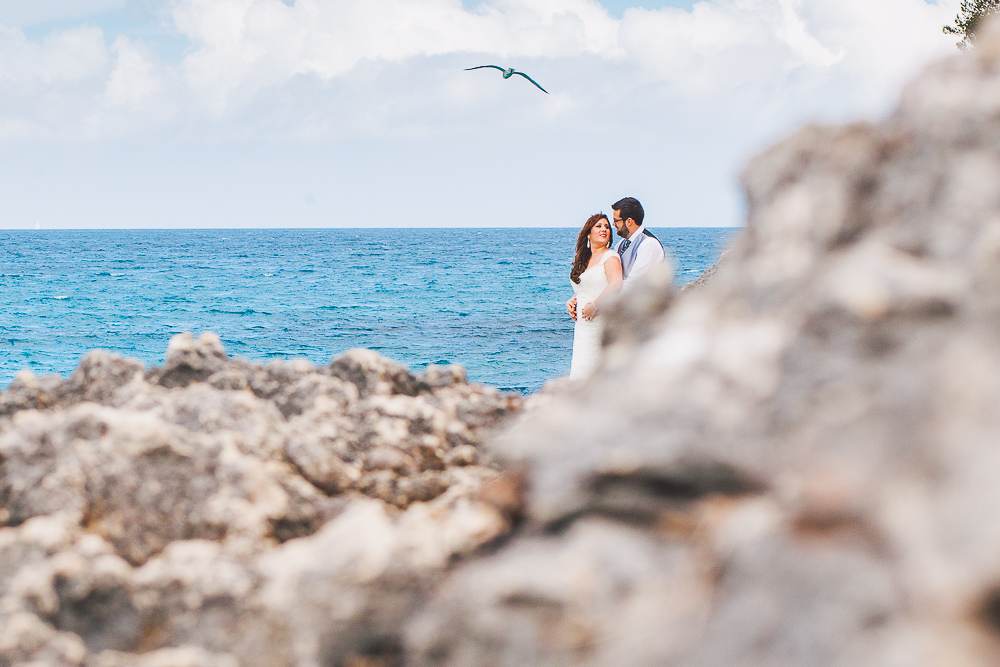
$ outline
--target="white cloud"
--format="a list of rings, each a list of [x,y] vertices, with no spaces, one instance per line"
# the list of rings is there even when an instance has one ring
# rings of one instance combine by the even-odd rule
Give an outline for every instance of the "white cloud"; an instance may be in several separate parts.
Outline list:
[[[42,41],[29,41],[21,30],[0,25],[0,141],[9,140],[23,141],[56,139],[76,141],[93,137],[95,105],[108,73],[109,57],[101,29],[93,27],[82,27],[52,32]]]
[[[318,196],[308,214],[323,210],[323,187],[393,205],[397,218],[409,210],[434,210],[442,188],[469,210],[486,211],[492,225],[519,218],[528,206],[543,224],[562,224],[559,211],[604,191],[641,193],[673,223],[737,223],[740,203],[732,180],[748,153],[806,120],[836,121],[883,113],[892,106],[903,83],[932,58],[958,52],[940,27],[954,18],[956,0],[706,0],[691,9],[628,10],[616,20],[595,0],[489,0],[468,11],[459,0],[163,0],[161,15],[188,46],[181,58],[162,60],[141,33],[109,37],[93,26],[58,31],[41,40],[29,40],[21,29],[0,26],[0,143],[35,142],[130,146],[132,163],[163,172],[145,181],[138,167],[121,174],[134,200],[131,216],[141,215],[145,194],[163,181],[158,224],[168,225],[178,190],[201,192],[202,209],[214,211],[212,221],[181,207],[175,213],[186,224],[219,224],[222,215],[267,226],[303,182]],[[104,192],[92,207],[120,200],[111,184],[119,162],[108,157],[101,178],[76,193]],[[517,77],[504,81],[496,71],[462,71],[480,63],[523,68],[552,92],[547,96]],[[159,141],[172,148],[166,158],[145,162],[146,147]],[[19,164],[5,168],[0,150],[0,172],[20,179]],[[287,160],[280,151],[305,151]],[[622,147],[631,147],[632,158],[622,159]]]
[[[621,29],[621,39],[637,62],[651,70],[654,77],[670,84],[680,93],[698,96],[722,96],[754,84],[764,87],[766,81],[785,83],[791,73],[806,71],[812,76],[849,78],[863,87],[874,81],[880,86],[909,73],[933,56],[955,52],[947,39],[941,39],[940,28],[953,11],[944,4],[929,4],[922,0],[755,0],[716,0],[696,4],[690,13],[675,9],[652,11],[637,9],[626,11]]]
[[[796,57],[804,64],[819,67],[828,67],[833,65],[843,58],[844,52],[833,53],[816,39],[809,31],[809,27],[799,14],[798,9],[802,4],[802,0],[781,0],[782,18],[782,25],[778,26],[775,34],[781,42],[785,43]]]
[[[50,21],[78,19],[107,12],[123,9],[127,5],[127,0],[0,0],[0,23],[10,26],[27,26]]]
[[[41,42],[29,41],[19,29],[6,28],[0,24],[0,82],[9,92],[12,88],[27,87],[39,90],[101,76],[106,70],[108,55],[100,28],[87,27],[75,28],[51,33]]]
[[[171,14],[179,30],[190,39],[196,50],[184,60],[184,68],[192,88],[207,95],[214,110],[225,108],[229,95],[255,91],[299,75],[313,75],[325,80],[344,75],[365,60],[399,61],[414,57],[459,53],[479,53],[501,58],[563,58],[592,53],[611,58],[621,53],[617,46],[617,24],[595,0],[501,0],[478,11],[468,11],[456,0],[299,0],[292,7],[278,0],[175,0]]]
[[[611,88],[645,97],[650,86],[664,91],[677,102],[723,103],[787,117],[816,107],[870,113],[883,108],[904,79],[930,57],[954,48],[939,27],[951,17],[951,8],[918,0],[717,0],[698,2],[691,11],[628,9],[619,22],[594,0],[494,0],[469,11],[457,0],[297,0],[292,6],[280,0],[169,0],[163,10],[191,47],[180,65],[160,62],[136,39],[120,39],[109,47],[96,27],[53,33],[43,42],[28,41],[19,30],[0,27],[0,81],[5,85],[34,85],[40,99],[60,84],[102,75],[106,79],[93,100],[81,100],[80,114],[92,115],[95,103],[140,114],[156,107],[155,122],[163,121],[163,108],[213,124],[219,117],[246,116],[271,106],[266,98],[275,94],[302,96],[300,119],[361,80],[370,88],[359,97],[378,96],[381,108],[355,107],[343,99],[336,116],[369,125],[379,117],[427,127],[439,116],[451,126],[455,109],[434,112],[432,102],[436,98],[478,114],[477,103],[488,103],[497,83],[481,72],[475,79],[460,71],[467,64],[531,65],[555,82],[552,98],[534,100],[535,123],[554,123],[602,104],[593,90]],[[414,72],[405,80],[393,75],[427,59],[442,58],[436,70]],[[421,117],[402,118],[385,110],[412,106]],[[107,131],[122,130],[117,111]],[[586,60],[589,70],[584,77],[573,62]],[[41,3],[53,11],[66,6],[50,0]],[[81,0],[95,8],[100,0]],[[138,117],[128,127],[142,127]]]
[[[109,76],[104,93],[106,103],[109,107],[116,108],[124,107],[130,110],[140,111],[148,107],[149,103],[163,93],[165,87],[159,64],[147,49],[124,36],[119,36],[111,47],[114,63]]]

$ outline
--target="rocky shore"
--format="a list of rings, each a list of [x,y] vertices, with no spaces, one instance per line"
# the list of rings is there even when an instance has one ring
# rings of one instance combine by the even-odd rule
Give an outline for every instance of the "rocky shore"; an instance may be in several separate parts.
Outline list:
[[[228,358],[213,333],[197,338],[182,334],[171,341],[163,367],[146,371],[141,364],[98,351],[90,353],[67,381],[21,374],[0,397],[0,629],[0,665],[237,665],[346,664],[363,657],[399,661],[401,626],[454,558],[465,555],[509,532],[510,517],[477,497],[498,472],[484,463],[480,447],[484,437],[518,410],[522,399],[466,383],[461,367],[432,367],[419,377],[369,351],[355,350],[320,369],[303,362],[254,364]]]
[[[0,664],[118,667],[455,665],[926,666],[983,666],[1000,663],[1000,410],[1000,35],[986,31],[977,48],[931,68],[906,90],[898,110],[882,123],[803,129],[751,161],[742,177],[749,199],[748,227],[715,270],[695,288],[678,293],[665,278],[620,305],[607,333],[604,366],[587,385],[560,384],[526,401],[466,383],[460,368],[432,368],[419,377],[371,353],[356,350],[319,369],[297,362],[260,365],[227,358],[215,336],[174,338],[163,367],[147,371],[136,363],[94,351],[67,381],[20,375],[0,399]]]

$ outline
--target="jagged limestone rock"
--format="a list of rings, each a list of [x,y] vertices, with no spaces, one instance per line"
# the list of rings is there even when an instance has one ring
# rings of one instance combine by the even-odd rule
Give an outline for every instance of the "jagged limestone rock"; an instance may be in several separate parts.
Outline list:
[[[205,332],[196,340],[190,333],[180,334],[171,339],[163,367],[154,369],[149,374],[149,381],[167,388],[184,387],[193,382],[205,381],[215,373],[225,370],[229,360],[220,339],[213,333]]]
[[[88,354],[68,380],[20,375],[0,400],[0,665],[170,666],[297,665],[399,657],[402,626],[453,559],[507,534],[512,524],[502,512],[478,498],[479,489],[499,474],[480,461],[479,445],[521,406],[518,398],[468,384],[460,367],[433,368],[421,377],[373,354],[356,351],[322,369],[303,361],[260,363],[228,358],[215,335],[175,337],[162,368],[145,371],[139,363],[99,351]],[[359,570],[357,557],[370,560]]]

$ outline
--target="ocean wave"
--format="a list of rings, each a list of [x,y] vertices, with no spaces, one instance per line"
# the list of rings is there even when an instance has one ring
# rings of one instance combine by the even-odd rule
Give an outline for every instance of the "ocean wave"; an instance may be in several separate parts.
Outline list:
[[[214,314],[221,314],[242,316],[257,315],[262,315],[269,316],[273,314],[266,311],[259,311],[248,308],[240,310],[230,310],[218,308],[209,308],[206,312]]]

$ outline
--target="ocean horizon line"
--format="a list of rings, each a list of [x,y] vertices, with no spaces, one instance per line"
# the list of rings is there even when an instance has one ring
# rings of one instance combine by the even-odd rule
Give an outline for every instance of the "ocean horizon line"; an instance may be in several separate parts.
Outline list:
[[[354,231],[398,230],[406,229],[411,230],[445,231],[450,230],[497,230],[520,229],[554,230],[559,229],[575,229],[579,226],[562,225],[540,226],[509,226],[451,226],[445,227],[413,226],[329,227],[161,227],[44,227],[37,228],[26,227],[0,228],[0,232],[78,231],[203,231],[319,231],[323,230]],[[654,229],[742,229],[745,225],[728,226],[724,225],[650,225]]]

